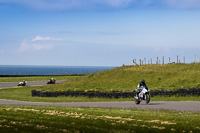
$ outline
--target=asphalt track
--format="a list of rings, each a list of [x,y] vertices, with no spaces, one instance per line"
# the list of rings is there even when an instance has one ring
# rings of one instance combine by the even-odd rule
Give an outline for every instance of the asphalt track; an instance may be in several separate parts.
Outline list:
[[[20,101],[8,100],[0,99],[0,105],[27,105],[46,106],[53,106],[72,107],[82,107],[101,108],[111,108],[130,109],[135,109],[154,110],[169,110],[185,112],[200,112],[200,102],[194,101],[156,101],[148,103],[150,104],[145,104],[143,101],[141,104],[137,105],[133,102],[135,101],[127,102],[86,102],[68,103],[55,103],[37,102],[32,102]]]
[[[28,105],[47,106],[53,106],[72,107],[83,107],[102,108],[112,108],[131,109],[142,109],[147,110],[145,109],[156,110],[170,110],[188,112],[200,112],[200,102],[198,101],[152,101],[148,104],[146,104],[143,102],[140,103],[142,104],[137,105],[133,102],[135,101],[127,102],[87,102],[67,103],[56,103],[36,102],[30,102],[22,101],[8,100],[0,99],[0,105]],[[0,88],[6,88],[17,87],[18,83],[19,82],[0,82]],[[47,85],[47,81],[29,81],[27,84],[27,86],[43,85]],[[65,80],[57,80],[56,83],[62,82]]]
[[[0,88],[10,88],[17,87],[19,82],[0,82]],[[30,86],[43,85],[47,85],[47,81],[28,81],[26,86]],[[59,83],[64,81],[66,80],[56,80],[56,83]]]

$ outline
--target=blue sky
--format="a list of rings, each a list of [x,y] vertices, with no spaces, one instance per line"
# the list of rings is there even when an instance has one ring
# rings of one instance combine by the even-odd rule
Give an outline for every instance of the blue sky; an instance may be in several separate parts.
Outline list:
[[[194,53],[196,58],[200,57],[200,0],[0,0],[0,65],[44,65],[79,66],[112,66],[131,65],[133,58],[139,59],[152,58],[155,63],[157,56],[161,59],[165,55],[165,62],[170,56],[172,61],[176,61],[176,56],[179,55],[181,62],[185,56],[187,63],[193,62]]]

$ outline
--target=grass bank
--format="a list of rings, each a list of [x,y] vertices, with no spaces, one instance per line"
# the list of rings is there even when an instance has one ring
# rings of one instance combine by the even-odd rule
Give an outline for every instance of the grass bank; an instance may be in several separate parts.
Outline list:
[[[0,106],[0,128],[1,132],[57,132],[88,132],[86,133],[95,132],[138,132],[136,133],[145,132],[155,132],[153,133],[161,132],[165,133],[172,132],[200,132],[200,113],[187,113],[183,112],[161,111],[142,110],[114,109],[88,108],[67,108],[49,107],[27,106]]]
[[[145,79],[147,86],[152,90],[164,89],[169,90],[181,89],[196,88],[200,88],[200,64],[168,64],[166,65],[156,65],[134,66],[125,66],[101,72],[90,74],[89,75],[74,79],[69,80],[66,82],[64,82],[53,87],[51,86],[46,86],[40,89],[45,91],[74,90],[87,90],[94,89],[92,90],[110,91],[114,90],[123,91],[131,91],[135,89],[137,85],[141,80],[141,79]]]

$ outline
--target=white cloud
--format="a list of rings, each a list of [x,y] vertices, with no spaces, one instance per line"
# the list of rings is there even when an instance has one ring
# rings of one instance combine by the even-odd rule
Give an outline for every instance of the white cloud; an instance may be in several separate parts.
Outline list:
[[[17,53],[21,53],[31,51],[38,51],[45,50],[49,50],[53,48],[53,45],[47,44],[32,44],[32,43],[25,40],[24,40],[19,47],[17,51]]]
[[[160,1],[154,0],[143,0],[146,1],[146,6],[154,6],[160,8],[168,8],[183,9],[193,9],[193,8],[195,9],[200,8],[200,0],[158,0]],[[138,1],[140,0],[136,0]]]
[[[0,3],[3,3],[14,4],[27,9],[41,10],[50,11],[71,10],[84,9],[88,10],[89,9],[101,9],[105,7],[108,8],[117,8],[132,7],[132,6],[135,8],[147,7],[160,8],[181,8],[185,9],[200,8],[200,0],[0,0]]]
[[[49,37],[45,37],[37,36],[33,39],[31,40],[33,41],[46,40],[51,40],[51,38]]]
[[[19,53],[30,50],[30,46],[28,45],[26,40],[24,40],[21,44],[18,50]]]
[[[152,3],[152,0],[144,0],[142,4],[145,6],[146,6]]]
[[[7,3],[14,3],[27,8],[27,7],[30,8],[40,10],[62,10],[79,9],[86,9],[95,7],[99,7],[98,4],[102,4],[106,6],[115,7],[127,6],[128,5],[134,1],[137,1],[135,0],[31,0],[0,0],[0,2]]]
[[[200,0],[162,0],[165,5],[170,8],[200,8]]]
[[[41,42],[42,41],[51,41],[62,40],[60,39],[49,37],[44,37],[37,35],[39,36],[37,36],[30,41],[24,40],[22,42],[17,51],[19,53],[30,51],[38,51],[45,50],[49,50],[53,48],[53,45],[51,44],[46,44],[45,42]],[[36,41],[41,41],[39,42]]]
[[[127,6],[131,3],[135,1],[136,0],[94,0],[98,3],[99,3],[107,5],[114,7]]]
[[[39,41],[50,40],[48,41],[52,40],[54,41],[58,40],[62,40],[60,39],[48,37],[36,36],[33,40],[32,38],[33,43],[35,41]]]
[[[48,49],[52,49],[54,47],[51,45],[43,45],[37,44],[33,44],[32,47],[36,50],[41,50]]]

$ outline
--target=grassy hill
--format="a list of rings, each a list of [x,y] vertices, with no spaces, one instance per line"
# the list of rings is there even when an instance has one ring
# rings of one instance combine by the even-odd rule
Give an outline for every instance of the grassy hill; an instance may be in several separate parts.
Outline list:
[[[114,90],[125,91],[131,91],[136,88],[137,84],[139,83],[141,79],[145,79],[147,86],[152,90],[164,89],[169,90],[173,90],[181,88],[185,89],[192,88],[200,88],[200,64],[168,64],[166,65],[156,65],[134,66],[126,66],[120,67],[105,71],[91,74],[73,79],[70,79],[65,82],[59,84],[42,87],[40,89],[47,91],[48,90],[52,91],[63,90],[87,90],[94,89],[92,90],[110,91]]]

